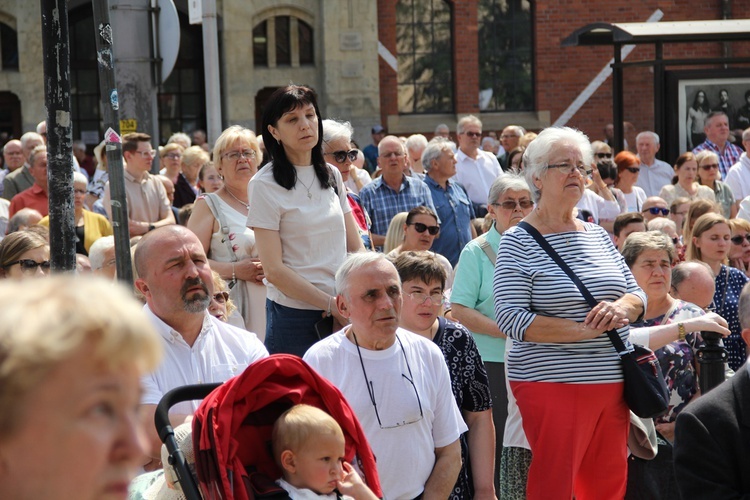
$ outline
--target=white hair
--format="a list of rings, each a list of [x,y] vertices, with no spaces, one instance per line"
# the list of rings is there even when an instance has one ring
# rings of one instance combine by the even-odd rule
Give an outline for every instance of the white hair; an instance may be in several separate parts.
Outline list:
[[[659,145],[660,141],[659,135],[652,131],[643,131],[636,135],[636,142],[638,142],[641,138],[646,137],[650,137],[654,140],[655,144],[655,145]]]
[[[672,228],[677,233],[677,228],[675,222],[665,217],[658,217],[648,222],[647,227],[648,231],[657,231],[664,232],[664,229],[668,228]]]
[[[497,202],[504,193],[509,190],[516,191],[525,191],[531,193],[531,191],[528,184],[522,175],[511,172],[507,172],[495,180],[489,190],[487,205]]]
[[[74,171],[73,174],[73,183],[81,183],[86,185],[88,184],[88,180],[84,174],[78,171]]]
[[[330,119],[326,119],[322,121],[323,129],[323,141],[327,143],[333,141],[341,139],[345,140],[347,142],[351,142],[351,139],[354,132],[353,128],[350,122],[346,121],[339,121]]]
[[[373,265],[382,261],[388,262],[392,266],[390,262],[383,253],[366,251],[349,254],[337,271],[335,277],[335,289],[337,294],[347,297],[349,282],[353,273],[358,270]]]
[[[27,145],[29,141],[34,140],[41,141],[42,145],[44,142],[43,137],[39,134],[35,132],[27,132],[21,136],[20,140],[22,144],[22,148],[26,149]]]
[[[462,134],[466,125],[474,124],[482,128],[482,122],[475,115],[469,115],[462,118],[458,121],[457,128],[457,133]]]
[[[447,150],[453,151],[453,142],[439,136],[428,142],[422,154],[421,159],[422,166],[425,171],[429,171],[432,166],[432,161],[440,157],[443,152]]]
[[[428,142],[425,136],[421,134],[413,134],[407,138],[405,145],[408,151],[415,152],[425,148],[427,146]]]
[[[114,236],[106,236],[98,239],[92,244],[89,250],[89,259],[92,270],[101,269],[104,264],[105,254],[107,251],[115,246]]]

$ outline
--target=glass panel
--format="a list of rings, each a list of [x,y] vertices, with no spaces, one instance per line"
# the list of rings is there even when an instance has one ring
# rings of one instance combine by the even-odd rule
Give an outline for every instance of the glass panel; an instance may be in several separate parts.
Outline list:
[[[268,58],[267,51],[268,47],[267,38],[267,22],[265,21],[257,25],[253,30],[253,43],[254,65],[257,66],[268,66]]]
[[[284,65],[291,65],[290,36],[290,20],[289,16],[277,16],[275,20],[276,52],[276,62],[277,66]]]
[[[314,64],[314,59],[313,31],[311,26],[301,20],[298,20],[299,57],[300,64]]]
[[[19,67],[17,32],[9,26],[3,23],[0,23],[0,45],[2,48],[1,58],[2,56],[2,70],[17,70]]]
[[[201,103],[199,102],[201,101],[199,96],[195,94],[183,94],[181,97],[181,110],[183,118],[193,118],[197,117],[200,112]]]
[[[77,89],[78,93],[90,93],[99,94],[98,79],[98,71],[94,70],[78,70],[76,79]]]
[[[99,96],[86,95],[84,96],[79,96],[78,116],[76,117],[78,120],[89,119],[96,119],[98,122],[99,112]]]
[[[199,77],[196,70],[193,67],[188,69],[184,69],[180,71],[180,80],[181,90],[184,92],[195,92],[199,90],[199,84],[198,79]]]

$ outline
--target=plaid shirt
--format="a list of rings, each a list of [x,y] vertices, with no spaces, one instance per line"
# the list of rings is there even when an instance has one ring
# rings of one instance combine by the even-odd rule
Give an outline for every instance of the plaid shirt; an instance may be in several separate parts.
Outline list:
[[[730,168],[739,161],[740,157],[743,152],[740,148],[728,142],[725,145],[725,149],[723,153],[721,152],[716,144],[707,139],[703,143],[694,148],[692,152],[697,155],[700,152],[706,150],[716,153],[719,158],[719,167],[722,179],[726,179],[727,174]]]
[[[369,214],[372,221],[371,230],[372,234],[385,235],[392,218],[399,212],[406,212],[418,206],[426,206],[436,213],[430,190],[424,182],[414,177],[403,176],[399,192],[395,191],[384,182],[381,176],[362,188],[359,195],[362,205]]]

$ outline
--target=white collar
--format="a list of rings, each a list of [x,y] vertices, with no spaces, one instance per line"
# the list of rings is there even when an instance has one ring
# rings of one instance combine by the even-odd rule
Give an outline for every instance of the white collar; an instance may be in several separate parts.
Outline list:
[[[336,500],[337,496],[335,492],[330,494],[324,495],[316,493],[310,489],[294,487],[283,479],[279,479],[275,482],[287,492],[292,500],[312,500],[325,499]]]

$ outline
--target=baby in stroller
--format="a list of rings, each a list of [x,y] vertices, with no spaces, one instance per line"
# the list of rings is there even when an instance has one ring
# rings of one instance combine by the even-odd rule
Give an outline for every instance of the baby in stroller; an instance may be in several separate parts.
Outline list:
[[[274,424],[272,435],[273,456],[283,473],[283,477],[275,482],[287,492],[292,500],[327,498],[332,499],[377,500],[377,496],[364,483],[359,475],[349,463],[345,461],[345,440],[341,427],[329,414],[313,406],[302,404],[298,404],[283,413]]]

